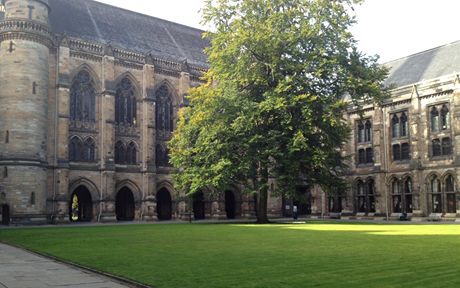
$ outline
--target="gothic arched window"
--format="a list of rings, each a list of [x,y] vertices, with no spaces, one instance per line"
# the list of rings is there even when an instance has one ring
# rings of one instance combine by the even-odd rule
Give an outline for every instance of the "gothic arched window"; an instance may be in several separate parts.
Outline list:
[[[392,118],[392,138],[399,138],[400,136],[400,121],[397,115],[395,113]]]
[[[408,119],[405,113],[404,112],[401,114],[400,121],[400,137],[403,137],[408,135]]]
[[[132,165],[136,164],[137,162],[137,151],[136,144],[133,142],[132,142],[127,146],[126,153],[126,163]]]
[[[439,139],[433,139],[432,142],[432,156],[434,157],[443,155],[442,154],[441,147],[441,143]]]
[[[371,142],[372,138],[372,124],[370,120],[367,120],[365,124],[365,142]]]
[[[94,83],[90,75],[87,71],[83,70],[77,74],[77,75],[73,80],[72,85],[70,89],[70,119],[74,121],[95,122],[95,100],[96,92]]]
[[[356,209],[358,213],[375,213],[375,183],[373,179],[369,179],[365,182],[361,181],[363,180],[358,180],[356,184],[356,205],[357,205]]]
[[[365,188],[364,184],[360,179],[357,183],[357,212],[359,212],[364,213],[366,210]]]
[[[456,207],[456,199],[455,182],[454,178],[452,175],[448,175],[445,181],[444,190],[446,196],[445,198],[447,203],[446,204],[447,208],[446,212],[449,213],[456,213],[457,208]]]
[[[430,183],[431,187],[432,201],[432,212],[435,213],[442,213],[442,200],[441,187],[441,183],[436,176],[433,176]]]
[[[400,189],[400,183],[397,179],[393,179],[392,184],[392,189],[393,207],[393,211],[394,213],[398,213],[402,212],[402,197]]]
[[[118,141],[115,145],[115,163],[118,164],[124,164],[126,161],[126,152],[124,144],[120,141]]]
[[[365,140],[365,130],[364,125],[361,121],[360,123],[359,121],[357,129],[358,131],[357,135],[358,137],[358,143],[363,143],[365,142],[364,138]]]
[[[155,94],[156,98],[155,115],[156,113],[156,130],[160,130],[173,132],[173,107],[171,97],[171,93],[166,85],[161,85],[157,90]]]
[[[412,193],[413,188],[412,185],[412,181],[410,177],[408,177],[404,182],[404,187],[403,191],[404,195],[404,202],[405,212],[407,213],[411,213],[413,212]]]
[[[95,142],[92,138],[88,138],[85,142],[83,147],[82,160],[85,161],[92,162],[90,161],[95,161],[95,146],[96,148]]]
[[[72,137],[69,146],[69,160],[72,161],[77,161],[81,160],[82,157],[83,145],[82,141],[77,137],[75,136],[76,137]]]
[[[137,106],[135,88],[129,78],[125,77],[118,84],[116,88],[115,105],[115,120],[117,124],[132,125],[136,125],[137,110]]]
[[[449,110],[446,105],[443,105],[441,109],[441,130],[446,130],[450,129],[450,123]]]
[[[398,213],[412,213],[413,208],[412,207],[412,182],[410,177],[408,177],[402,182],[398,180],[399,179],[394,178],[391,185],[391,191],[393,203],[393,211],[391,212]]]
[[[441,148],[443,157],[444,156],[447,155],[451,155],[452,153],[452,144],[451,139],[447,137],[448,138],[443,138],[441,143],[442,149]]]
[[[166,167],[170,166],[169,161],[169,153],[168,149],[164,148],[164,146],[160,144],[157,144],[156,147],[156,166],[161,167]]]
[[[431,131],[435,132],[439,131],[439,112],[436,107],[433,107],[431,110],[430,116],[431,120]]]

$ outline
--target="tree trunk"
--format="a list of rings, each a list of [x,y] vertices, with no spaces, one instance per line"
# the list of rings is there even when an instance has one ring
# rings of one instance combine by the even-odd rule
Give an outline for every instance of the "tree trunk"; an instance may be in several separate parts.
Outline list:
[[[257,203],[257,223],[262,224],[270,223],[269,222],[267,214],[268,198],[268,170],[266,166],[262,165],[259,170],[260,174],[258,194]]]

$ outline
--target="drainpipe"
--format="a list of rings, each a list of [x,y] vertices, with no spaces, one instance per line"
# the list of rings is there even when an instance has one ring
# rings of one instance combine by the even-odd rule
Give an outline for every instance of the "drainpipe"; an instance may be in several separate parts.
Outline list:
[[[143,159],[148,157],[148,152],[147,151],[147,155],[142,155],[144,154],[143,152],[148,150],[146,149],[139,149],[139,153],[142,157],[139,157],[142,159],[141,164],[141,166],[144,171],[142,171],[142,187],[140,203],[140,214],[139,221],[140,223],[143,219],[144,212],[145,196],[145,180],[147,169],[147,163],[142,160],[145,160]],[[148,144],[147,137],[148,132],[148,128],[143,125],[145,120],[144,121],[140,121],[140,125],[142,126],[142,131],[141,135],[143,135],[143,139],[141,147],[143,148],[147,148]],[[145,99],[147,95],[146,94],[146,78],[145,67],[144,65],[143,76],[143,88],[144,93],[143,98]],[[146,119],[147,112],[147,108],[144,102],[142,106],[143,110],[143,119]]]
[[[103,191],[104,191],[103,186],[104,180],[103,182],[104,176],[104,141],[104,133],[105,121],[103,105],[104,103],[103,98],[106,96],[101,93],[99,99],[99,106],[101,117],[102,126],[101,124],[100,143],[99,142],[100,149],[99,150],[100,168],[100,193],[99,212],[97,222],[101,222],[100,221],[102,215]],[[105,89],[104,81],[105,77],[105,68],[104,70],[105,64],[104,66],[105,62],[103,59],[101,70],[101,88],[102,86],[104,91]]]
[[[384,152],[383,162],[384,170],[384,178],[386,181],[386,174],[388,170],[387,163],[388,150],[387,135],[386,118],[385,107],[382,107],[382,111],[383,135],[383,140],[382,142],[384,146],[383,152]],[[384,185],[385,189],[385,199],[386,221],[389,221],[389,214],[388,193],[388,189],[389,189],[386,184]]]
[[[59,109],[59,95],[58,91],[59,83],[59,70],[60,66],[59,63],[60,51],[59,46],[56,50],[56,55],[55,88],[54,90],[55,94],[55,103],[54,136],[54,157],[53,180],[53,192],[52,203],[51,222],[53,223],[55,218],[56,202],[57,183],[56,182],[56,169],[58,165],[57,147],[58,145],[58,133]]]

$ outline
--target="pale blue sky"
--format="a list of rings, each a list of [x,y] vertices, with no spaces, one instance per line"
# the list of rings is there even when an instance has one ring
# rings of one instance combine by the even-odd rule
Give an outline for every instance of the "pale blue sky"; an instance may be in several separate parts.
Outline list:
[[[358,24],[353,28],[353,32],[358,40],[360,49],[368,54],[378,54],[382,57],[380,62],[384,62],[402,57],[455,41],[460,40],[460,0],[367,0],[361,7],[357,7],[356,12],[358,19]],[[130,1],[122,0],[97,0],[105,3],[194,27],[203,28],[200,24],[200,15],[199,10],[203,4],[204,0],[134,0]]]

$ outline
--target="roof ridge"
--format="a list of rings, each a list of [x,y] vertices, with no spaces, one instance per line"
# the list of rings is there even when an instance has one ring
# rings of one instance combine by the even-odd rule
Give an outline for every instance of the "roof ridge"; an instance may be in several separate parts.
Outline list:
[[[443,47],[449,46],[455,44],[460,43],[460,40],[456,40],[458,41],[455,41],[441,45],[431,48],[421,51],[408,55],[401,57],[382,63],[382,65],[386,65],[400,60],[406,59],[419,55],[432,51],[439,49]]]
[[[206,32],[206,31],[199,28],[194,27],[179,23],[164,19],[155,16],[149,15],[131,10],[124,8],[105,3],[97,1],[98,0],[81,0],[83,1],[92,2],[97,4],[98,5],[106,6],[112,8],[125,11],[130,13],[149,18],[151,18],[164,22],[170,23],[176,25],[181,26],[198,31],[202,32]]]

